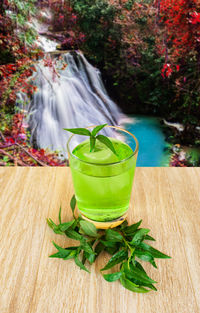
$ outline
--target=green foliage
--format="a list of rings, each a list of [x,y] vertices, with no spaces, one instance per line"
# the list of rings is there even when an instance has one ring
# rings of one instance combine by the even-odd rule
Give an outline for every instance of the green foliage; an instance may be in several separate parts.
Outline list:
[[[36,4],[37,0],[8,0],[12,12],[10,15],[10,17],[13,22],[16,26],[22,30],[22,31],[19,32],[19,39],[23,42],[29,44],[27,45],[32,45],[36,38],[37,34],[35,30],[27,24],[31,16],[35,15],[37,11],[36,6]]]
[[[151,290],[157,290],[153,284],[158,283],[147,275],[142,265],[135,259],[136,257],[140,259],[151,263],[155,268],[156,266],[154,259],[157,258],[171,258],[143,242],[146,240],[152,240],[153,238],[148,235],[149,229],[138,228],[142,221],[129,226],[128,225],[127,221],[112,229],[102,230],[97,230],[95,226],[88,221],[84,220],[80,217],[73,219],[71,222],[61,223],[61,210],[60,208],[58,217],[59,225],[55,224],[51,219],[47,219],[48,224],[56,234],[62,234],[72,239],[75,239],[81,243],[77,246],[63,248],[52,242],[57,250],[58,251],[49,257],[54,258],[60,258],[64,260],[73,259],[78,267],[83,270],[89,272],[88,268],[84,265],[87,260],[90,264],[94,263],[97,257],[104,251],[105,251],[112,255],[110,259],[107,263],[100,271],[103,272],[112,268],[120,265],[119,271],[112,273],[102,274],[105,280],[109,282],[120,280],[121,284],[127,289],[134,292],[143,293],[149,292]],[[74,206],[71,205],[72,212],[74,217]],[[75,201],[72,199],[71,203]]]
[[[90,59],[99,64],[100,63],[105,64],[105,51],[107,51],[114,40],[115,44],[120,42],[120,26],[113,22],[117,12],[117,7],[110,5],[108,1],[100,0],[71,0],[70,2],[75,12],[78,14],[79,18],[78,22],[80,26],[81,31],[83,31],[86,36],[86,42],[83,48],[87,54]]]

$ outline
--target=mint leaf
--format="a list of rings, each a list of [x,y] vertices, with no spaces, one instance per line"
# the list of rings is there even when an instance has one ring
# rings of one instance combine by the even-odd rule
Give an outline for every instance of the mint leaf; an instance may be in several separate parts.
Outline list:
[[[156,249],[147,244],[142,242],[143,243],[140,243],[139,247],[146,251],[150,252],[153,257],[156,258],[163,258],[161,259],[171,258],[171,257],[167,255],[162,253]]]
[[[140,221],[136,223],[131,225],[132,226],[128,226],[123,229],[123,231],[127,236],[131,236],[134,235],[135,231],[137,230],[140,225],[142,221],[141,219]]]
[[[46,219],[47,223],[49,226],[54,232],[54,233],[59,234],[63,234],[63,233],[60,229],[58,225],[57,225],[49,218],[50,219]]]
[[[141,284],[139,285],[142,285],[142,283],[153,284],[151,283],[156,283],[156,281],[152,280],[149,276],[138,268],[134,266],[130,263],[130,266],[128,266],[128,262],[125,262],[123,265],[123,269],[127,278],[131,279],[132,278],[137,280],[140,281]]]
[[[153,237],[147,234],[145,237],[145,240],[156,241]]]
[[[122,242],[123,240],[123,236],[119,233],[118,232],[111,229],[107,229],[106,232],[106,233],[105,237],[106,241],[115,242]]]
[[[75,221],[76,220],[72,220],[72,221],[64,223],[59,224],[58,226],[61,231],[64,232],[72,226]]]
[[[106,145],[116,156],[117,154],[113,145],[110,139],[107,137],[103,135],[99,135],[95,138],[97,139],[102,143]]]
[[[60,205],[59,214],[59,222],[61,225],[61,207]]]
[[[170,258],[170,257],[145,243],[144,240],[153,240],[155,239],[148,235],[149,229],[139,228],[141,221],[129,226],[126,220],[123,224],[112,229],[98,231],[95,226],[91,223],[82,219],[81,216],[68,222],[61,223],[61,207],[59,210],[59,225],[55,224],[51,219],[47,219],[48,225],[52,228],[55,233],[65,235],[70,238],[80,242],[80,246],[72,246],[67,248],[63,248],[54,243],[53,243],[57,250],[57,252],[49,256],[52,258],[60,258],[64,260],[73,259],[78,266],[85,271],[89,272],[84,264],[86,260],[91,264],[94,263],[99,254],[103,251],[105,251],[111,254],[111,258],[101,271],[107,270],[120,263],[120,271],[108,274],[103,274],[104,279],[109,282],[113,282],[119,279],[121,283],[125,288],[134,292],[142,293],[146,293],[152,290],[157,290],[154,285],[155,281],[149,277],[140,263],[135,258],[148,262],[157,268],[154,258]],[[70,202],[73,214],[75,209],[76,203],[75,195],[73,196]]]
[[[72,239],[79,240],[77,241],[82,241],[83,240],[83,236],[82,236],[77,232],[75,230],[69,229],[65,231],[66,236]]]
[[[90,222],[85,220],[81,220],[80,223],[81,228],[85,234],[91,237],[97,237],[98,235],[97,230],[95,226],[95,225]]]
[[[90,152],[93,152],[95,147],[96,138],[92,136],[90,138]]]
[[[103,124],[98,126],[97,126],[92,130],[91,134],[92,136],[96,136],[97,133],[107,125],[108,124]]]
[[[80,267],[80,269],[82,269],[89,273],[90,273],[88,269],[86,268],[82,262],[78,257],[78,255],[76,255],[74,259],[76,264],[76,265]]]
[[[125,277],[125,275],[123,275],[120,277],[120,281],[123,286],[127,289],[134,292],[141,293],[146,293],[150,291],[151,290],[148,290],[135,284]]]
[[[76,200],[75,195],[73,195],[70,202],[70,206],[73,214],[74,219],[75,218],[74,213],[76,205]]]
[[[134,235],[131,241],[130,242],[131,245],[139,245],[143,239],[144,239],[146,234],[151,230],[148,229],[142,228],[138,230],[137,230]]]
[[[63,128],[63,129],[72,133],[75,134],[86,136],[91,136],[91,133],[88,129],[84,128]]]
[[[101,271],[103,271],[111,268],[115,265],[120,263],[124,260],[127,259],[128,255],[128,252],[125,250],[120,250],[120,251],[113,255],[104,268],[101,269]]]
[[[122,277],[122,272],[117,272],[109,274],[104,274],[103,276],[105,280],[109,282],[113,282],[119,279],[120,279],[121,275]]]

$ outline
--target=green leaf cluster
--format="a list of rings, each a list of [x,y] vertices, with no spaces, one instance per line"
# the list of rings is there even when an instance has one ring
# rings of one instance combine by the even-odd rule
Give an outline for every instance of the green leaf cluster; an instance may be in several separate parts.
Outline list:
[[[65,248],[60,247],[54,241],[53,244],[58,251],[50,256],[52,258],[60,258],[64,260],[73,259],[78,267],[83,270],[90,272],[86,266],[86,262],[90,264],[94,263],[97,258],[103,251],[108,253],[112,256],[101,270],[101,272],[107,271],[116,266],[118,267],[116,272],[102,274],[105,280],[109,282],[113,282],[119,280],[125,288],[133,292],[142,293],[146,293],[152,290],[156,291],[158,289],[153,285],[157,282],[149,277],[140,262],[140,260],[148,262],[157,268],[155,261],[156,258],[166,259],[170,257],[156,249],[144,241],[155,241],[155,239],[148,234],[151,230],[144,228],[140,228],[142,220],[129,226],[126,220],[119,226],[112,229],[103,230],[99,230],[90,222],[82,219],[80,216],[76,218],[74,214],[76,203],[75,195],[73,196],[70,203],[74,219],[68,222],[62,223],[61,216],[61,207],[59,211],[59,224],[55,224],[51,219],[47,219],[48,224],[56,234],[64,235],[79,242],[78,245]]]
[[[96,140],[98,140],[109,148],[113,153],[117,155],[117,154],[113,145],[110,139],[107,137],[103,135],[97,135],[98,132],[104,128],[107,124],[103,124],[95,127],[91,132],[86,128],[65,128],[63,129],[72,133],[84,136],[89,136],[90,140],[90,152],[93,152],[95,149],[95,144]]]

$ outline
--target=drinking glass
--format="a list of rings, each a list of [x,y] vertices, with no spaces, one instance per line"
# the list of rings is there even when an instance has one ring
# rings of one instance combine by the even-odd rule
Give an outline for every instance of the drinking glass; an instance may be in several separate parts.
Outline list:
[[[110,139],[114,138],[120,140],[122,144],[125,140],[132,152],[128,157],[118,161],[110,163],[101,163],[96,160],[94,162],[83,160],[73,154],[73,151],[77,145],[86,140],[88,137],[73,134],[69,139],[67,145],[69,159],[78,210],[80,211],[82,218],[90,221],[98,228],[110,228],[115,227],[122,223],[126,218],[129,205],[138,152],[138,142],[135,136],[128,131],[116,126],[107,126],[100,132],[103,134],[109,134]],[[96,127],[91,125],[88,129]]]

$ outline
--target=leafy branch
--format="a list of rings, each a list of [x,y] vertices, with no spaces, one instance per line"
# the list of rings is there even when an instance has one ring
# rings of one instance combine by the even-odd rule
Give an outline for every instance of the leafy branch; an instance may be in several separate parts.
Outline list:
[[[152,290],[157,290],[154,285],[156,281],[150,278],[138,260],[149,262],[153,267],[157,268],[155,261],[158,258],[165,259],[170,258],[168,255],[164,254],[143,241],[155,241],[155,239],[148,234],[151,230],[144,228],[139,228],[141,224],[142,220],[129,226],[127,221],[125,221],[119,226],[112,229],[102,230],[97,230],[94,224],[82,219],[80,215],[77,219],[74,214],[76,203],[75,195],[73,196],[70,203],[74,219],[68,222],[62,223],[61,216],[61,207],[59,211],[59,224],[55,224],[50,218],[46,221],[56,234],[64,235],[79,242],[78,246],[73,246],[65,248],[60,247],[54,241],[53,243],[58,252],[49,256],[52,258],[60,258],[65,260],[74,259],[77,266],[86,271],[89,272],[88,268],[85,265],[86,261],[90,264],[94,263],[98,256],[104,251],[110,254],[111,257],[107,264],[101,269],[101,273],[112,268],[117,265],[120,265],[119,270],[113,273],[102,274],[105,280],[112,283],[118,279],[125,288],[134,292],[142,293],[146,293]]]
[[[64,130],[71,132],[71,133],[85,136],[89,136],[90,140],[90,152],[93,152],[95,148],[96,139],[97,140],[98,140],[105,145],[116,155],[118,155],[117,154],[113,145],[110,139],[107,137],[103,135],[97,135],[98,132],[104,128],[107,124],[103,124],[95,127],[91,132],[86,128],[71,128],[73,129],[68,128],[64,128]]]

